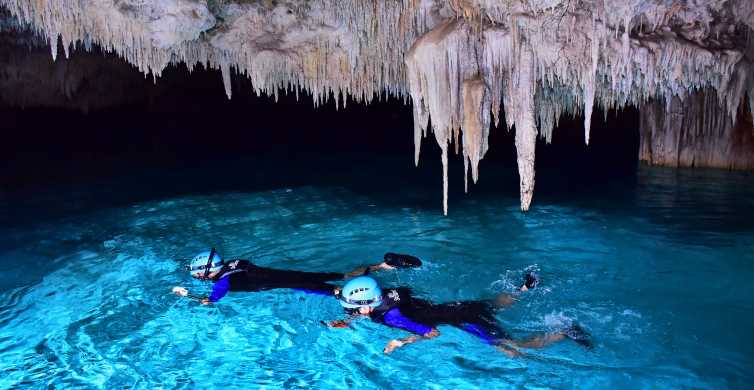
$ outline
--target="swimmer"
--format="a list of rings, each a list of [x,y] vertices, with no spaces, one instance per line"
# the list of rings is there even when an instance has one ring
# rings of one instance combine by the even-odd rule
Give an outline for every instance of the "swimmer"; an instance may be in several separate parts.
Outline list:
[[[518,348],[542,348],[559,341],[570,339],[588,348],[592,348],[591,336],[579,326],[575,324],[563,331],[538,335],[525,340],[514,340],[509,333],[502,329],[495,318],[495,312],[510,305],[513,301],[509,296],[504,295],[492,300],[454,302],[439,304],[435,304],[429,301],[412,297],[409,290],[404,288],[389,289],[383,292],[375,280],[367,276],[362,276],[349,281],[336,296],[348,314],[347,319],[325,322],[327,326],[338,328],[348,328],[350,322],[359,318],[367,317],[377,323],[411,332],[413,335],[400,339],[391,340],[384,349],[384,353],[388,354],[405,345],[440,336],[438,325],[450,325],[466,331],[511,357],[522,355]],[[527,289],[535,288],[537,284],[525,283]]]
[[[348,274],[325,272],[308,272],[276,269],[254,265],[248,260],[238,259],[225,261],[212,247],[211,251],[201,253],[194,257],[187,267],[192,277],[213,282],[212,293],[208,296],[191,295],[185,287],[176,286],[171,290],[177,295],[194,299],[203,304],[218,302],[230,291],[244,291],[251,292],[282,288],[295,289],[309,293],[325,295],[332,295],[336,286],[329,283],[349,279],[356,276],[379,270],[390,270],[398,268],[413,268],[422,266],[421,260],[413,256],[393,253],[386,253],[382,262],[372,265],[358,268]]]

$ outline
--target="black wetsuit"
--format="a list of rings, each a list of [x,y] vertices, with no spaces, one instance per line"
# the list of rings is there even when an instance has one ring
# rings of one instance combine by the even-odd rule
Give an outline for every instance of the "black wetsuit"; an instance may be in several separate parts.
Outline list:
[[[340,273],[308,272],[276,269],[257,266],[246,260],[232,260],[227,262],[213,279],[213,291],[210,297],[210,302],[215,302],[222,298],[228,291],[246,291],[251,292],[282,288],[296,289],[317,294],[332,295],[335,286],[326,282],[343,280],[344,275]]]
[[[422,335],[427,334],[431,329],[440,325],[451,325],[473,334],[490,344],[496,344],[504,340],[510,339],[510,335],[500,327],[494,315],[496,308],[491,301],[465,301],[436,304],[426,300],[412,297],[409,289],[404,288],[388,289],[383,292],[383,303],[372,312],[370,318],[374,321],[393,327],[404,329]]]

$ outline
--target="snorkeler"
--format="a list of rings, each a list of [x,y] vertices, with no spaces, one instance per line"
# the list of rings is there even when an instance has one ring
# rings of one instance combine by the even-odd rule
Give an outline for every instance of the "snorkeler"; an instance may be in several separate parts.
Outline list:
[[[187,268],[192,277],[202,280],[208,280],[213,282],[212,294],[208,296],[198,296],[190,294],[186,288],[177,286],[172,289],[175,294],[194,299],[204,304],[217,302],[226,295],[228,291],[242,291],[251,292],[282,288],[296,289],[309,293],[325,295],[334,295],[335,286],[327,282],[341,281],[360,275],[365,275],[372,271],[400,268],[413,268],[422,266],[421,260],[413,256],[393,253],[386,253],[382,262],[372,265],[358,268],[348,274],[325,272],[308,272],[268,268],[255,265],[248,260],[240,259],[225,261],[213,249],[208,252],[203,252],[194,257]]]
[[[498,296],[496,299],[483,301],[467,301],[436,304],[429,301],[412,297],[409,290],[401,288],[387,290],[383,293],[376,281],[368,276],[362,276],[349,281],[336,296],[349,315],[347,319],[325,323],[328,327],[343,328],[348,327],[350,322],[360,317],[368,317],[373,321],[384,325],[409,331],[415,334],[405,338],[392,340],[384,347],[384,353],[389,354],[397,348],[422,340],[434,338],[440,335],[437,325],[450,325],[470,333],[509,356],[513,357],[523,354],[516,348],[540,348],[568,338],[588,348],[592,348],[591,336],[578,325],[574,324],[563,331],[539,335],[525,340],[514,340],[511,335],[501,328],[495,318],[495,312],[512,304],[514,299],[506,294]],[[537,285],[533,282],[524,284],[528,290]],[[533,273],[531,279],[537,279]]]

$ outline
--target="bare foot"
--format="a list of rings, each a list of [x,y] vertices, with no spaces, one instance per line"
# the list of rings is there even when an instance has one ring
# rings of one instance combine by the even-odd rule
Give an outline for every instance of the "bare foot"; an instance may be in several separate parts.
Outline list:
[[[390,265],[385,262],[383,262],[373,267],[377,268],[375,269],[388,270],[392,270],[396,268],[396,267]]]
[[[512,296],[508,294],[501,294],[496,297],[495,301],[495,305],[498,307],[506,307],[510,306],[517,301]]]
[[[347,280],[356,277],[364,275],[367,269],[367,267],[360,267],[356,269],[355,270],[348,273],[344,274],[344,280]]]

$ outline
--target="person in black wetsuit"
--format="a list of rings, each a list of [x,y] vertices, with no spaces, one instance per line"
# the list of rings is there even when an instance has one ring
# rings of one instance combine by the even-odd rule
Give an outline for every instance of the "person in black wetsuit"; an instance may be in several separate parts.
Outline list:
[[[331,327],[343,328],[348,326],[349,322],[359,317],[368,316],[372,321],[414,333],[414,335],[401,339],[391,340],[383,350],[387,354],[404,345],[439,336],[438,325],[451,325],[470,333],[512,357],[522,354],[516,348],[542,348],[553,343],[569,338],[591,349],[590,336],[579,326],[575,324],[560,332],[542,334],[526,340],[514,340],[511,335],[501,328],[495,317],[496,311],[512,304],[514,300],[508,294],[500,295],[495,300],[479,301],[465,301],[437,304],[411,296],[410,290],[403,288],[389,289],[383,293],[374,279],[364,276],[350,280],[336,295],[341,304],[349,314],[349,318],[324,323]],[[532,280],[537,278],[533,275],[526,278],[524,286],[529,290],[537,285]]]
[[[213,250],[201,253],[195,257],[187,268],[193,277],[202,280],[209,280],[213,282],[212,293],[208,296],[197,296],[189,294],[187,289],[177,286],[172,289],[175,294],[195,299],[204,304],[214,303],[221,299],[230,291],[244,291],[251,292],[282,288],[296,289],[309,293],[328,295],[332,295],[336,286],[328,282],[341,281],[355,276],[367,274],[371,271],[413,267],[421,267],[421,260],[413,256],[390,253],[386,253],[383,262],[360,268],[346,274],[327,272],[310,272],[276,269],[257,266],[247,260],[240,259],[225,261]]]

